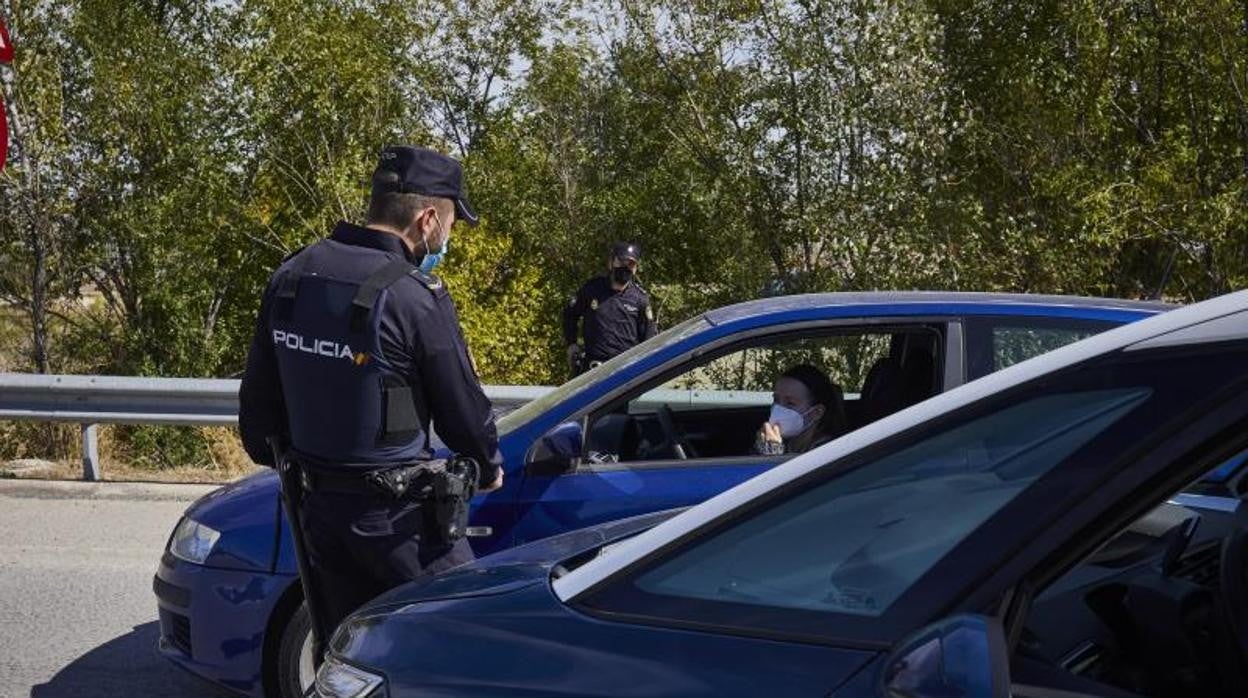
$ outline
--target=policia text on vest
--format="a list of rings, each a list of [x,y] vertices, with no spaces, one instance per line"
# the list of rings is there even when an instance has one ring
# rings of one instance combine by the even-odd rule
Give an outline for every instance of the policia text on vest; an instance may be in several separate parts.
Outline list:
[[[295,333],[274,329],[272,333],[274,344],[282,347],[328,358],[341,359],[346,359],[354,363],[362,363],[367,360],[367,355],[362,353],[358,355],[352,351],[350,346],[328,340],[312,339],[305,338]]]

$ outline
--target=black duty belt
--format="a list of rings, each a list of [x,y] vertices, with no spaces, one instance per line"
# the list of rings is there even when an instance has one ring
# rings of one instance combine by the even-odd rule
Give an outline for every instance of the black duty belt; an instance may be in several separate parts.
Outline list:
[[[470,457],[456,456],[451,458],[372,467],[346,466],[337,468],[307,464],[299,468],[302,488],[310,492],[335,492],[376,497],[387,497],[394,501],[420,500],[430,504],[435,524],[433,539],[451,546],[466,535],[469,514],[469,502],[476,492],[480,466]]]
[[[339,468],[304,465],[302,469],[302,485],[305,490],[312,492],[378,496],[392,494],[381,485],[381,479],[394,471],[405,470],[419,470],[424,463],[406,463],[369,468],[354,466]],[[413,476],[408,486],[409,496],[419,497],[432,485],[432,474],[423,470]]]

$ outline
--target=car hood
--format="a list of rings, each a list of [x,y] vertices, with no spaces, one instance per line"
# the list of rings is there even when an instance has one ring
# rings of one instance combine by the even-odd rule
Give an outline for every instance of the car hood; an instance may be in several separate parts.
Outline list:
[[[250,503],[259,498],[271,498],[279,491],[279,481],[275,470],[266,468],[211,491],[191,504],[186,513],[197,521],[210,525],[222,516],[229,516],[235,508],[240,506],[237,500],[243,499]]]
[[[607,544],[644,531],[679,513],[681,508],[642,515],[589,527],[554,536],[493,554],[449,571],[405,584],[378,597],[357,612],[355,617],[374,616],[401,610],[415,603],[507,593],[544,581],[554,566],[602,547]]]
[[[273,563],[273,549],[279,513],[279,482],[275,470],[264,470],[212,491],[195,502],[187,509],[186,516],[221,533],[221,537],[205,561],[205,566],[250,571],[269,571]]]
[[[874,655],[873,651],[799,643],[784,643],[737,635],[599,621],[559,602],[547,581],[556,565],[573,566],[588,556],[616,554],[602,547],[641,532],[674,514],[666,511],[572,532],[488,557],[423,582],[409,584],[381,598],[340,624],[329,646],[334,657],[385,677],[388,695],[457,696],[469,695],[520,696],[644,695],[746,695],[761,685],[780,695],[824,695],[860,670]]]

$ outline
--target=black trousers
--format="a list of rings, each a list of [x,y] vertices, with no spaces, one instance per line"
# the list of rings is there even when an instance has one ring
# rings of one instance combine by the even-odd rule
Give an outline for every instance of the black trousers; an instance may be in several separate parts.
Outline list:
[[[436,540],[431,509],[419,501],[396,502],[382,495],[313,492],[305,493],[302,514],[304,538],[313,573],[313,588],[321,602],[320,607],[328,617],[324,621],[328,628],[334,628],[353,611],[380,594],[408,581],[440,572],[473,560],[475,556],[465,538],[450,546]]]

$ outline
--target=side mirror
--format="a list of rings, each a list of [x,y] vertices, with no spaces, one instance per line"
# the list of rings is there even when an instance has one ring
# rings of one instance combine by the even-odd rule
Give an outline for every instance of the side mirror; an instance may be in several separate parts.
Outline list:
[[[570,472],[579,465],[584,439],[582,424],[578,421],[561,423],[537,441],[530,451],[526,463],[527,473],[534,475],[557,475]]]
[[[985,616],[965,614],[948,618],[922,629],[898,645],[885,661],[877,691],[879,698],[1009,698],[1010,690],[1008,647],[999,621]]]

